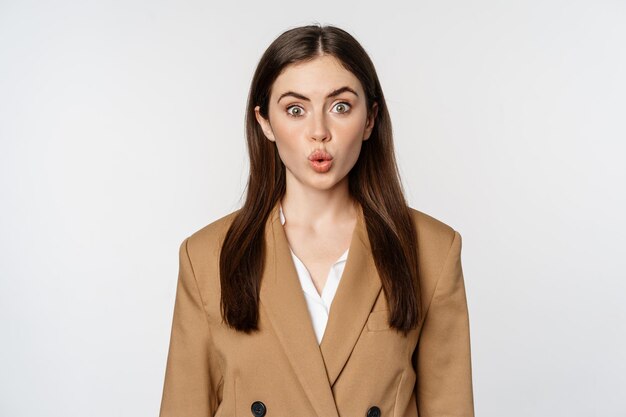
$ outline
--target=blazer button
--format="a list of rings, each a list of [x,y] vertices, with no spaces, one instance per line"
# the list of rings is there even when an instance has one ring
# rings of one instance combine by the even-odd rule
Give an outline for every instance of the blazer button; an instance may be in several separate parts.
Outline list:
[[[378,406],[373,406],[368,409],[366,417],[379,417],[381,416],[381,412]]]
[[[260,401],[254,401],[251,406],[251,409],[253,416],[257,417],[261,417],[265,416],[266,412],[266,407],[264,403]]]

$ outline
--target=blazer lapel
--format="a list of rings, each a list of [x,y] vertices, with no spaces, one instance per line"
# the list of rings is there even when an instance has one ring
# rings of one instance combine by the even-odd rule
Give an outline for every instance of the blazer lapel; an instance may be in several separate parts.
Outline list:
[[[356,226],[353,234],[347,259],[342,276],[330,309],[328,322],[320,346],[324,360],[330,385],[334,384],[347,361],[359,337],[382,287],[373,259],[365,221],[363,216],[362,207],[358,205]]]
[[[329,313],[329,319],[320,345],[318,345],[305,299],[290,252],[288,241],[280,221],[279,206],[277,202],[270,215],[266,227],[266,264],[260,290],[260,304],[266,311],[278,338],[317,415],[327,417],[339,417],[334,399],[332,387],[346,363],[360,335],[378,295],[381,290],[381,283],[373,260],[362,207],[357,204],[357,220],[351,240],[347,261]]]
[[[338,417],[338,413],[326,372],[324,361],[314,331],[304,296],[290,252],[287,239],[279,217],[279,206],[277,203],[271,213],[266,228],[266,264],[260,287],[260,304],[267,312],[273,328],[285,352],[317,415],[327,417]]]

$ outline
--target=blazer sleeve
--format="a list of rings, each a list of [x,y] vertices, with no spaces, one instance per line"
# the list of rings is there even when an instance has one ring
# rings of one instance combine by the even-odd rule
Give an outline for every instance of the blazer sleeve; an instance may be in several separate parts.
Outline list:
[[[461,260],[462,237],[458,232],[454,230],[454,237],[436,285],[433,296],[424,320],[414,359],[416,367],[417,378],[415,390],[418,412],[421,417],[474,417],[469,318]]]
[[[187,249],[188,237],[181,244],[179,250],[179,269],[173,316],[160,411],[159,417],[206,417],[213,416],[218,406],[217,385],[221,384],[221,373],[216,365],[211,348],[211,335],[209,329],[209,324]]]

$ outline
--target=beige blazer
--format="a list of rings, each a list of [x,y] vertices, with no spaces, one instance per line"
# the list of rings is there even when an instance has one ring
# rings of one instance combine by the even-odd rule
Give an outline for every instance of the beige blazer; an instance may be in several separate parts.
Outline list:
[[[302,291],[276,204],[266,224],[266,260],[260,291],[259,332],[248,335],[230,329],[221,322],[220,309],[219,249],[235,211],[209,224],[186,238],[180,246],[179,272],[160,412],[160,417],[434,417],[474,417],[468,311],[461,262],[461,235],[451,227],[426,214],[410,208],[417,228],[423,304],[427,310],[425,320],[405,337],[388,326],[388,307],[372,256],[362,211],[360,207],[344,271],[334,299],[322,342],[318,345]]]

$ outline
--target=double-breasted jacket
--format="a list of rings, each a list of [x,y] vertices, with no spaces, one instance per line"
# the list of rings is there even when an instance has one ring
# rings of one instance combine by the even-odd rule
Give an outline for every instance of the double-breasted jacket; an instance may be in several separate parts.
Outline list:
[[[266,249],[260,289],[259,331],[250,334],[234,331],[222,322],[220,311],[219,255],[222,241],[236,211],[216,220],[185,238],[180,246],[178,278],[160,411],[160,417],[474,417],[468,310],[461,261],[461,235],[455,229],[420,211],[410,208],[416,228],[422,302],[426,312],[419,326],[405,336],[388,325],[389,309],[374,262],[361,206],[353,234],[344,271],[330,310],[328,322],[321,344],[317,342],[305,300],[280,219],[278,203],[268,218],[265,229]]]

